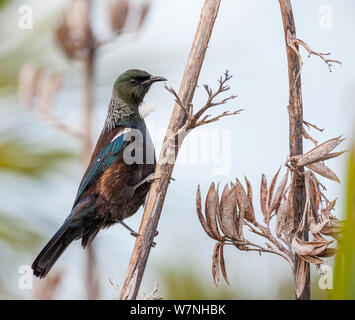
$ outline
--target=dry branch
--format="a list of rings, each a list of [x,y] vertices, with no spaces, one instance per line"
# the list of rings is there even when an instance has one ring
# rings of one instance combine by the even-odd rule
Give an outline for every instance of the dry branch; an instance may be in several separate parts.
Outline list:
[[[194,114],[193,111],[193,104],[189,102],[189,106],[184,105],[176,92],[173,88],[165,86],[168,91],[173,94],[175,98],[175,102],[181,107],[187,118],[185,124],[177,131],[176,135],[181,137],[185,135],[190,130],[197,127],[213,122],[217,121],[223,117],[239,114],[243,110],[241,109],[231,112],[225,111],[218,115],[210,119],[210,115],[206,115],[202,118],[201,118],[208,109],[227,103],[228,101],[237,98],[233,95],[218,101],[214,100],[221,94],[229,90],[231,88],[226,84],[232,77],[227,70],[223,76],[218,80],[219,84],[218,90],[214,91],[206,84],[203,86],[208,94],[208,98],[205,104],[199,111]]]
[[[291,157],[303,154],[303,106],[302,101],[301,78],[300,74],[301,70],[301,60],[297,45],[291,45],[291,39],[297,39],[296,30],[292,8],[290,0],[279,0],[284,30],[288,65],[289,87],[289,105],[288,107],[290,132],[289,130],[290,144],[289,149]],[[304,168],[300,167],[298,172],[292,172],[292,185],[293,197],[292,201],[294,225],[297,230],[302,218],[305,205],[305,191],[304,178],[302,174]],[[310,299],[310,275],[309,266],[304,268],[306,274],[302,274],[304,286],[301,294],[295,294],[298,299],[306,300]],[[298,270],[300,266],[300,259],[296,254],[294,266],[295,285],[301,281],[297,278],[300,274]],[[305,221],[305,229],[299,232],[298,237],[303,240],[308,240],[308,233],[307,229],[308,221]]]
[[[328,56],[332,53],[323,53],[312,50],[308,45],[308,44],[301,40],[296,38],[293,38],[289,43],[289,45],[294,51],[297,55],[300,61],[301,65],[303,65],[303,62],[300,54],[298,50],[297,45],[301,45],[308,53],[308,58],[312,55],[318,56],[320,58],[327,64],[330,72],[332,71],[332,63],[335,63],[340,65],[342,64],[340,61],[332,59],[327,59],[326,56]]]
[[[126,278],[120,295],[120,299],[135,299],[137,295],[142,279],[151,248],[151,244],[155,236],[158,223],[164,202],[165,197],[174,165],[168,160],[176,157],[179,146],[175,142],[171,144],[171,133],[176,133],[185,123],[187,116],[180,106],[176,103],[172,114],[155,173],[155,177],[160,177],[152,183],[139,231],[140,236],[137,237],[130,262],[128,268]],[[199,23],[192,46],[180,88],[179,95],[183,105],[187,106],[191,103],[209,41],[220,4],[220,0],[206,0],[202,9]]]

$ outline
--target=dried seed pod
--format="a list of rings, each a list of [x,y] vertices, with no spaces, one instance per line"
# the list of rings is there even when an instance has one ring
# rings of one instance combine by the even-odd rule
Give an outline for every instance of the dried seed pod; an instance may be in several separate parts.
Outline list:
[[[324,240],[320,241],[321,240],[313,241],[307,241],[300,239],[299,238],[295,236],[292,240],[291,245],[292,249],[294,250],[297,255],[302,256],[308,255],[315,256],[326,250],[327,246],[333,242],[333,241]]]
[[[318,193],[318,189],[319,189],[316,184],[316,183],[312,177],[311,175],[311,205],[314,217],[315,218],[319,217],[317,216],[318,213],[320,201],[320,196]]]
[[[305,261],[301,259],[299,262],[298,267],[296,271],[296,273],[295,280],[296,278],[295,288],[296,296],[299,297],[302,293],[304,289],[308,272],[309,272],[309,264]]]
[[[216,239],[222,239],[221,235],[219,233],[217,222],[217,217],[219,214],[219,203],[218,194],[215,189],[215,185],[216,184],[212,183],[207,194],[205,204],[205,211],[207,223],[209,227]]]
[[[317,265],[323,264],[325,261],[315,256],[304,255],[306,256],[301,256],[301,259],[305,260],[306,262],[311,263]]]
[[[271,201],[272,201],[273,193],[276,183],[279,173],[281,169],[281,167],[280,167],[274,176],[271,182],[267,195],[267,200],[268,214],[270,214]]]
[[[315,223],[314,219],[310,222],[309,227],[309,228],[312,234],[316,234],[321,233],[321,232],[324,227],[329,221],[329,219],[327,219],[324,221],[320,223]]]
[[[287,185],[288,177],[288,169],[287,171],[283,178],[279,184],[278,188],[277,188],[271,204],[270,209],[270,213],[277,210],[279,207]]]
[[[33,107],[33,101],[37,93],[39,85],[40,78],[42,77],[42,70],[39,68],[28,62],[21,67],[18,77],[18,91],[20,100],[28,107]]]
[[[70,6],[68,10],[66,10],[65,19],[66,17],[66,23],[69,29],[70,33],[77,34],[82,33],[80,34],[84,34],[88,31],[87,30],[89,15],[89,7],[87,3],[87,0],[76,0],[72,1]]]
[[[280,238],[282,237],[282,232],[286,222],[286,218],[289,212],[289,203],[287,199],[284,199],[281,204],[279,209],[277,213],[275,228],[276,235]]]
[[[232,239],[239,239],[238,231],[236,226],[237,222],[237,198],[236,193],[233,186],[231,190],[227,184],[222,193],[220,204],[220,208],[219,213],[220,211],[221,228],[226,236]]]
[[[329,219],[327,224],[322,228],[321,233],[327,236],[331,236],[337,239],[338,239],[342,232],[344,228],[344,226],[342,222],[337,219],[333,218],[332,218],[330,219]]]
[[[326,241],[326,239],[319,233],[315,233],[317,234],[312,234],[313,236],[314,241]]]
[[[260,191],[260,203],[262,212],[264,217],[264,221],[267,222],[269,218],[267,207],[267,183],[266,178],[264,174],[262,174],[261,186]]]
[[[243,203],[244,212],[245,216],[245,219],[249,221],[249,222],[253,222],[255,221],[255,217],[254,210],[244,189],[237,177],[236,179],[236,190],[237,198],[238,202]]]
[[[292,207],[292,202],[290,198],[285,197],[280,206],[277,212],[276,223],[276,231],[275,231],[278,236],[281,237],[281,234],[284,235],[285,241],[288,243],[292,242],[291,241],[294,229],[294,219]]]
[[[238,195],[237,198],[237,204],[239,213],[237,219],[238,230],[238,234],[240,239],[244,239],[243,233],[243,229],[245,213],[245,203],[242,199],[238,199]]]
[[[322,176],[334,181],[340,183],[340,181],[338,177],[336,175],[330,168],[326,166],[321,162],[315,162],[317,163],[313,163],[306,165],[306,167]]]
[[[89,8],[86,0],[72,0],[70,7],[65,12],[56,30],[55,30],[57,42],[68,58],[80,58],[85,55],[93,44],[93,36],[90,27],[88,10]]]
[[[334,256],[335,254],[338,250],[335,248],[328,248],[320,254],[318,254],[319,257],[323,257],[325,258]]]
[[[311,172],[310,171],[306,171],[304,174],[305,182],[305,188],[307,199],[308,201],[311,198],[312,192],[311,180],[312,180],[311,176]]]
[[[249,181],[245,175],[245,180],[247,187],[247,196],[249,200],[251,206],[253,209],[253,196],[252,187]]]
[[[317,265],[324,263],[325,261],[319,257],[329,257],[335,253],[336,249],[332,248],[328,248],[328,245],[332,243],[332,241],[329,241],[322,237],[319,233],[314,233],[314,241],[305,241],[295,237],[292,242],[292,248],[294,249],[295,253],[299,255],[302,259],[310,263]]]
[[[332,217],[331,216],[331,210],[333,210],[337,200],[337,198],[335,199],[329,203],[328,203],[327,207],[321,210],[322,214],[322,218],[324,219]]]
[[[219,251],[220,253],[221,243],[219,242],[217,242],[214,247],[212,259],[212,274],[214,282],[216,287],[218,287],[219,277],[219,264],[220,266],[219,260],[220,256]]]
[[[341,135],[340,137],[332,139],[329,140],[317,146],[302,156],[300,158],[297,162],[297,166],[299,167],[316,162],[317,161],[321,161],[322,156],[325,156],[339,145],[345,139],[341,139]]]
[[[122,32],[126,22],[129,10],[129,1],[127,0],[116,0],[112,2],[111,2],[108,8],[108,12],[112,31],[116,33],[116,34],[120,34]]]
[[[222,244],[219,251],[220,255],[220,262],[221,272],[225,281],[229,286],[230,284],[227,274],[225,265],[224,252],[224,245]]]
[[[207,234],[207,235],[213,239],[217,240],[208,224],[207,223],[202,213],[201,198],[200,187],[198,184],[198,187],[196,195],[196,208],[199,220],[203,228]]]
[[[315,223],[314,219],[311,221],[310,226],[310,230],[314,236],[321,237],[320,233],[327,236],[331,236],[337,239],[341,234],[343,230],[344,227],[343,222],[329,215],[323,215],[322,217],[323,221],[319,223]]]
[[[38,97],[39,103],[38,101],[39,110],[44,114],[46,113],[50,113],[50,111],[53,106],[53,101],[56,94],[60,88],[62,83],[62,76],[58,74],[47,74],[42,77],[38,91]]]
[[[318,216],[317,215],[315,197],[318,197],[316,190],[315,184],[312,178],[312,172],[310,171],[306,171],[304,175],[305,179],[306,200],[307,213],[309,214],[309,219],[312,217],[317,220],[318,220]]]
[[[151,6],[151,2],[150,1],[142,4],[141,9],[140,17],[138,23],[137,29],[140,30],[143,24],[146,19],[146,18]]]
[[[323,156],[318,160],[316,162],[329,160],[330,159],[338,157],[348,151],[349,150],[345,150],[343,151],[332,153],[330,153],[324,156]]]

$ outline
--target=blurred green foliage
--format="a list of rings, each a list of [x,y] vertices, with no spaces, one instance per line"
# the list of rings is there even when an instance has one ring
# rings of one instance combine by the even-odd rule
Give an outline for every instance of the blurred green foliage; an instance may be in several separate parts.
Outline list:
[[[24,63],[30,61],[39,66],[50,66],[50,69],[57,68],[62,69],[63,65],[59,59],[60,55],[54,43],[53,31],[55,26],[54,22],[60,13],[56,6],[44,15],[36,17],[36,22],[32,30],[21,30],[17,27],[17,23],[13,19],[9,22],[9,16],[19,15],[18,10],[19,6],[25,4],[21,1],[15,0],[16,1],[0,0],[0,42],[2,46],[0,53],[0,94],[5,95],[16,93],[18,72]]]
[[[27,177],[36,179],[41,178],[43,174],[50,170],[55,170],[58,166],[59,162],[72,159],[74,154],[66,151],[50,150],[38,150],[37,146],[31,143],[20,142],[19,140],[8,137],[7,140],[0,141],[0,171],[4,171]],[[27,223],[17,216],[12,213],[8,213],[0,212],[0,241],[13,248],[19,250],[31,251],[38,246],[42,236],[35,230],[30,228]]]
[[[2,8],[10,2],[9,0],[0,0],[0,10]]]
[[[277,293],[276,297],[271,297],[269,298],[280,300],[294,300],[295,298],[293,279],[290,278],[290,280],[282,280],[280,279],[279,283],[277,285]],[[319,282],[319,278],[320,276],[319,272],[317,272],[311,275],[312,282],[311,283],[311,299],[314,300],[326,300],[328,291],[324,289],[321,289],[318,282]]]
[[[61,13],[55,6],[44,15],[37,15],[33,30],[20,30],[17,26],[18,9],[20,5],[29,4],[18,0],[0,0],[0,98],[12,97],[16,95],[18,72],[24,63],[30,61],[39,66],[44,66],[50,69],[63,67],[58,59],[59,54],[54,44],[53,32],[55,17]],[[14,122],[12,127],[5,131],[1,130],[0,151],[0,172],[5,172],[12,175],[15,182],[17,178],[41,179],[48,172],[58,170],[62,162],[77,159],[77,154],[70,151],[64,150],[48,141],[34,142],[25,138],[21,128]],[[22,218],[15,206],[11,212],[2,209],[0,203],[0,259],[7,269],[0,268],[0,299],[7,298],[15,296],[7,282],[9,270],[14,270],[26,255],[25,252],[31,254],[43,241],[41,229],[32,227],[26,218]],[[11,191],[4,182],[1,186],[1,196],[11,199]],[[11,108],[17,108],[20,117],[23,112],[21,103],[12,103]],[[12,192],[22,195],[21,184]],[[27,212],[23,212],[24,216],[27,216]],[[5,102],[0,104],[6,106]]]
[[[353,148],[349,161],[347,180],[348,178],[347,185],[346,216],[344,236],[339,246],[340,248],[335,260],[335,269],[334,290],[330,291],[329,298],[332,299],[355,299],[355,148]]]
[[[12,217],[11,215],[0,213],[0,241],[4,242],[13,248],[17,250],[30,251],[34,248],[38,246],[43,240],[41,236],[35,231],[30,229],[28,225],[24,220],[17,217]]]
[[[0,170],[5,170],[11,172],[17,173],[32,177],[39,178],[46,170],[55,169],[60,161],[73,159],[75,155],[69,151],[53,150],[45,150],[35,151],[36,147],[30,144],[26,144],[15,139],[8,138],[8,140],[0,141]]]
[[[38,146],[34,143],[27,143],[16,138],[11,138],[8,134],[4,134],[3,139],[0,143],[0,171],[6,172],[19,175],[33,179],[40,179],[47,171],[57,169],[60,162],[73,159],[75,155],[72,152],[59,150],[49,150],[43,149],[43,145]],[[28,224],[12,212],[8,213],[0,212],[0,241],[4,243],[8,246],[14,249],[19,250],[31,251],[38,246],[42,238],[39,232],[30,228]],[[15,192],[21,192],[20,189]]]
[[[189,300],[206,299],[242,299],[235,288],[229,287],[223,283],[223,278],[219,283],[219,287],[217,288],[213,285],[212,275],[209,279],[199,274],[195,268],[191,265],[180,266],[177,268],[165,265],[159,272],[161,294],[164,299],[185,299]]]

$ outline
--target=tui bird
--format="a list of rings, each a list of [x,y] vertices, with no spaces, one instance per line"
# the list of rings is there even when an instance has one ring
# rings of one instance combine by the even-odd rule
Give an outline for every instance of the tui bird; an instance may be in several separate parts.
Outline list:
[[[90,244],[100,230],[118,222],[130,230],[133,235],[138,235],[126,225],[122,220],[134,214],[144,202],[151,182],[153,178],[156,163],[154,147],[143,118],[144,97],[154,82],[168,80],[162,77],[155,77],[144,71],[133,69],[129,69],[118,77],[113,87],[112,95],[108,108],[108,114],[104,126],[93,153],[88,167],[79,186],[71,212],[63,224],[38,255],[32,265],[34,275],[41,278],[45,277],[60,256],[73,240],[81,239],[84,248]]]

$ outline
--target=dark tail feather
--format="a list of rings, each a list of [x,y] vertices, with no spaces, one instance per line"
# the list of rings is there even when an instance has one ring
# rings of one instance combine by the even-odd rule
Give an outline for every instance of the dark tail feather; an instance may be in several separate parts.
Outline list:
[[[74,230],[69,230],[67,220],[63,225],[50,240],[42,250],[36,258],[32,265],[33,272],[36,277],[44,278],[61,255],[69,245],[76,237]]]

